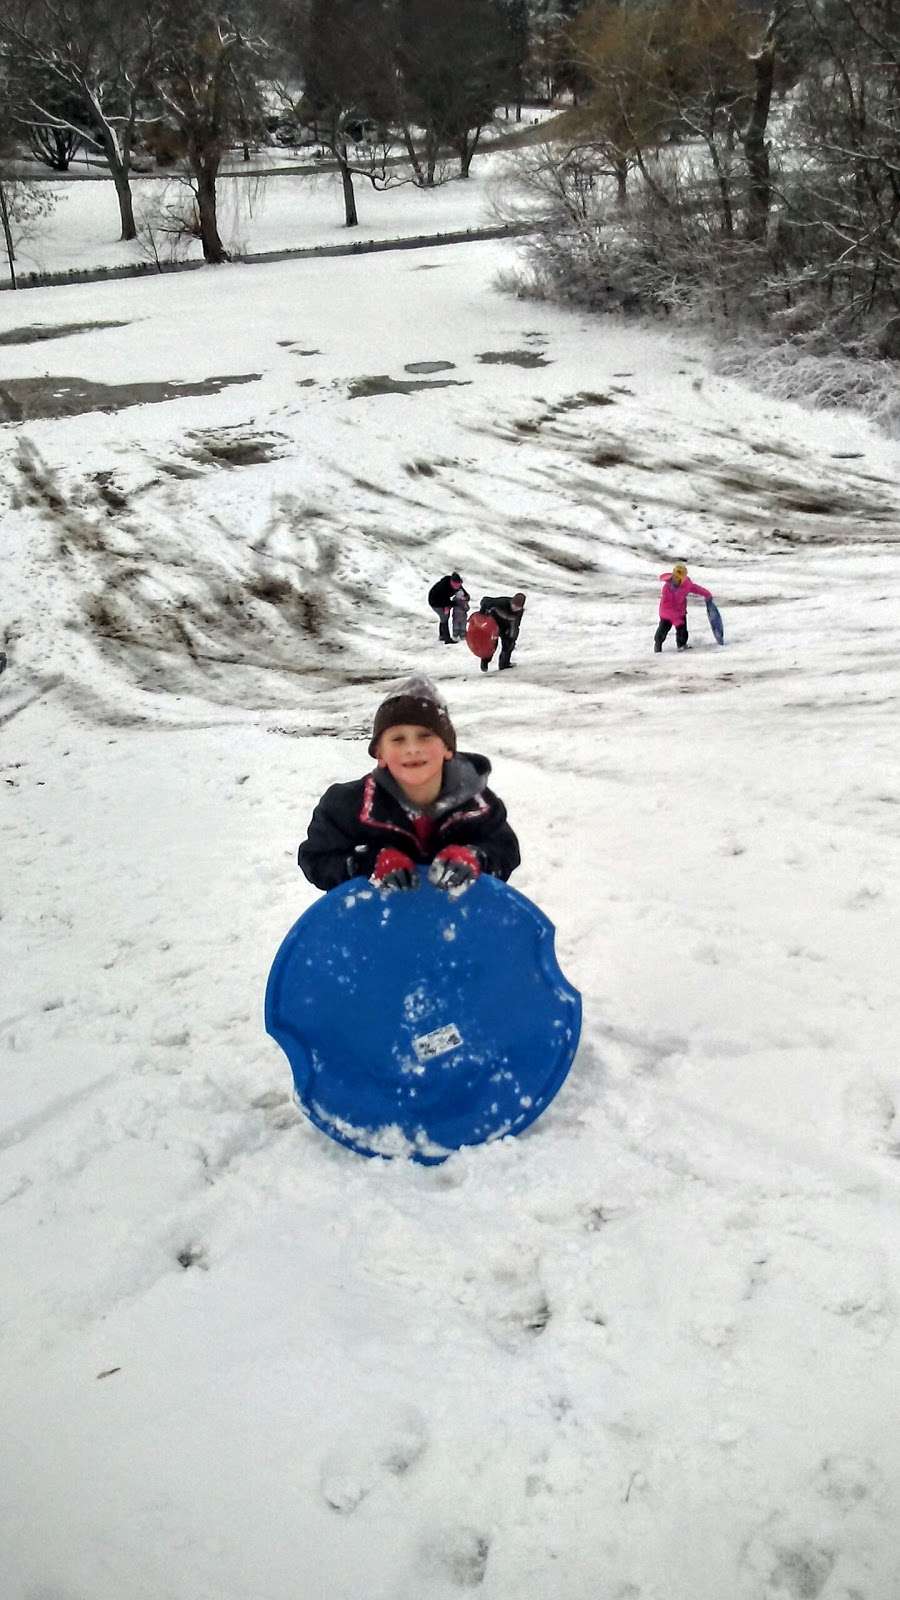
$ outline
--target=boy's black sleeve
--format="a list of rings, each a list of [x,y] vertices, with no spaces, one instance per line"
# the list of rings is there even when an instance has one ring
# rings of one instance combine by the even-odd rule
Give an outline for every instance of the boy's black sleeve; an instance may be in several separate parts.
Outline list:
[[[354,785],[335,785],[329,788],[315,807],[309,826],[307,837],[298,849],[298,863],[305,876],[318,888],[326,891],[356,876],[370,876],[378,846],[360,842],[360,831],[356,825],[356,807],[348,801],[346,790]]]
[[[490,874],[506,881],[520,863],[521,858],[517,836],[508,822],[506,808],[496,795],[490,794],[491,803],[491,813],[477,839],[473,839],[472,843],[482,860],[484,870]]]

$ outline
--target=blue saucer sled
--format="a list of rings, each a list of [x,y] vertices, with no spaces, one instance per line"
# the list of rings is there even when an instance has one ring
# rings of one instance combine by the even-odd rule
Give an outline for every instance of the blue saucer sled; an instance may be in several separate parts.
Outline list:
[[[313,1123],[331,1138],[361,1154],[408,1157],[425,1164],[440,1163],[455,1150],[521,1132],[541,1114],[563,1084],[578,1046],[582,998],[560,972],[554,953],[554,927],[538,906],[494,877],[483,876],[458,897],[423,882],[417,890],[385,893],[359,878],[331,890],[302,915],[280,946],[269,976],[265,1004],[265,1027],[289,1057],[298,1101]]]

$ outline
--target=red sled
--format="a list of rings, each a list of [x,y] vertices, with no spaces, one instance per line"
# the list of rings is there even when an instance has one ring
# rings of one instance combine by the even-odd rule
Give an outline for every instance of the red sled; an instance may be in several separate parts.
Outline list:
[[[483,660],[490,660],[494,653],[499,637],[499,628],[495,618],[476,610],[469,619],[466,631],[466,641],[469,648],[476,656]]]

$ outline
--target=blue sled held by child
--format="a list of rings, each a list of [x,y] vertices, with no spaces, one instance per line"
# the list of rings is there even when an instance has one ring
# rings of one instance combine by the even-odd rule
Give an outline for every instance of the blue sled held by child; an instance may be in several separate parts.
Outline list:
[[[288,1055],[298,1100],[313,1123],[328,1136],[363,1155],[402,1156],[427,1164],[440,1162],[458,1148],[521,1132],[541,1114],[563,1084],[578,1046],[582,999],[561,973],[554,954],[552,922],[530,900],[495,877],[483,876],[458,895],[435,887],[426,878],[414,892],[387,892],[363,878],[355,878],[330,891],[299,918],[277,953],[268,982],[265,1006],[266,1029]]]
[[[713,599],[709,598],[706,602],[706,609],[710,627],[717,644],[724,645],[724,624],[719,610]]]

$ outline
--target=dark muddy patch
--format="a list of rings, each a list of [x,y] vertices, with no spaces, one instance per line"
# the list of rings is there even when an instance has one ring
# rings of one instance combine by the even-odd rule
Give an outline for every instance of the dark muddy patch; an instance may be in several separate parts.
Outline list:
[[[591,465],[598,468],[609,468],[630,463],[630,458],[626,452],[618,448],[610,447],[601,447],[592,453],[588,458]]]
[[[543,424],[580,409],[611,406],[616,404],[615,400],[606,394],[592,391],[580,391],[574,395],[566,397],[551,405],[536,417],[516,420],[512,423],[515,430],[524,433],[537,433]],[[545,403],[541,397],[535,397],[540,405]]]
[[[404,371],[412,374],[421,375],[429,374],[441,371],[455,370],[455,363],[449,361],[437,360],[435,361],[422,361],[405,364]]]
[[[749,448],[754,455],[774,455],[790,460],[803,460],[802,452],[785,445],[750,443]]]
[[[880,497],[863,494],[860,490],[836,483],[819,489],[807,483],[771,475],[763,469],[758,473],[736,471],[714,472],[711,476],[721,487],[760,498],[776,512],[787,512],[829,520],[840,519],[846,525],[839,536],[837,531],[828,537],[858,538],[861,523],[865,520],[877,523],[895,521],[897,514],[895,505]]]
[[[537,351],[525,349],[499,352],[490,351],[477,354],[477,360],[483,364],[509,364],[528,369],[548,366],[551,362]]]
[[[107,507],[110,514],[126,509],[129,503],[127,495],[115,485],[114,474],[111,470],[104,470],[93,473],[92,478],[97,488],[98,495]]]
[[[129,326],[128,322],[113,320],[54,325],[30,325],[0,333],[0,346],[26,345],[68,337],[93,330]]]
[[[0,387],[0,422],[14,422],[60,418],[95,412],[110,413],[137,405],[161,403],[182,398],[216,394],[226,387],[260,380],[260,373],[210,377],[198,382],[167,381],[109,385],[69,376],[30,378],[9,380]]]
[[[299,380],[296,385],[296,387],[305,388],[316,386],[316,379],[308,378],[303,380]]]
[[[569,572],[583,574],[592,573],[597,570],[595,564],[587,558],[551,547],[539,541],[520,539],[518,543],[519,547],[549,562],[555,566]]]
[[[219,431],[197,431],[187,434],[191,444],[184,453],[193,460],[205,465],[226,468],[232,468],[265,464],[278,457],[287,441],[285,436],[277,433],[255,434],[223,430]]]
[[[551,408],[551,415],[559,415],[584,408],[613,406],[616,402],[609,394],[591,391],[581,391],[560,401]]]
[[[388,375],[377,375],[352,380],[349,389],[349,399],[365,398],[391,394],[410,395],[421,391],[452,386],[469,386],[470,380],[439,379],[435,380],[394,380]]]

